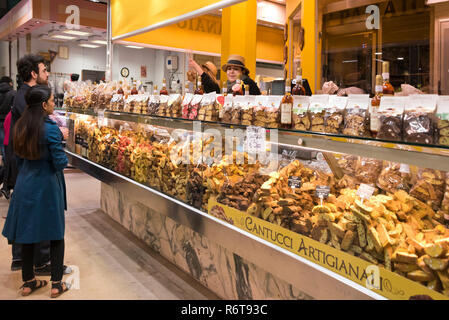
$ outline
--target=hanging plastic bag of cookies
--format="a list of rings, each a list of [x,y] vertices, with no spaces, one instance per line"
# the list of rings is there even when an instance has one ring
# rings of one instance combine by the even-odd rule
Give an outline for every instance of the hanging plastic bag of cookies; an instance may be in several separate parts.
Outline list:
[[[434,144],[435,138],[435,129],[437,126],[437,119],[435,115],[438,95],[410,95],[407,99],[404,114],[404,118],[403,122],[404,126],[404,141],[412,143],[430,144]]]
[[[159,106],[157,110],[156,114],[160,116],[166,116],[167,114],[168,108],[168,104],[169,96],[167,95],[160,95],[159,98]]]
[[[266,118],[265,125],[268,128],[279,128],[280,122],[280,105],[283,97],[281,96],[268,96],[268,104],[265,110],[265,114]]]
[[[241,115],[241,124],[244,125],[248,126],[252,125],[253,121],[254,114],[254,110],[256,98],[256,96],[244,96],[246,97],[245,102],[242,108]]]
[[[260,95],[255,97],[255,106],[253,109],[253,124],[254,126],[265,127],[265,120],[266,122],[265,111],[266,107],[268,104],[268,96],[262,95]]]
[[[196,120],[198,116],[198,113],[203,95],[194,95],[190,103],[189,110],[188,119],[192,120]]]
[[[218,107],[217,96],[216,92],[212,92],[208,94],[209,98],[205,111],[205,121],[215,122],[218,121]]]
[[[241,120],[241,111],[245,104],[245,96],[244,96],[239,95],[235,96],[233,100],[233,104],[231,109],[230,122],[232,124],[240,124]]]
[[[334,95],[329,96],[329,100],[325,110],[324,121],[324,133],[338,134],[342,133],[343,128],[344,124],[344,114],[348,99],[347,97],[338,96]]]
[[[194,95],[191,93],[186,93],[184,96],[181,106],[181,114],[182,118],[187,119],[188,119],[190,103],[193,98]]]
[[[297,130],[306,131],[310,130],[310,124],[311,126],[308,110],[310,102],[310,96],[293,96],[293,113],[292,117],[293,125],[293,129]]]
[[[410,189],[411,175],[409,166],[405,164],[396,163],[394,162],[384,161],[383,167],[377,182],[377,186],[385,192],[394,193],[399,190],[405,190],[407,193]]]
[[[346,108],[343,133],[345,135],[361,137],[370,137],[370,123],[369,112],[370,100],[369,95],[349,95],[348,100],[348,104]]]
[[[436,116],[437,118],[438,144],[444,146],[449,146],[449,96],[439,96],[437,104],[437,111]]]
[[[170,94],[169,97],[166,114],[167,117],[179,117],[181,114],[181,95],[179,94]]]
[[[401,141],[403,136],[403,117],[406,100],[408,98],[404,97],[382,96],[381,102],[378,113],[380,123],[379,130],[376,137],[378,139],[388,140],[395,141]]]
[[[324,124],[325,108],[328,103],[329,99],[329,95],[326,94],[322,95],[313,95],[310,99],[310,103],[308,111],[310,122],[311,122],[310,131],[316,132],[320,132],[324,133]]]
[[[224,104],[221,110],[220,111],[219,118],[221,122],[230,124],[231,119],[231,112],[233,104],[233,99],[234,99],[232,95],[226,95],[224,100]]]
[[[198,109],[198,113],[197,120],[204,121],[206,116],[206,110],[208,105],[211,104],[211,98],[210,94],[204,94],[201,101],[200,105]]]

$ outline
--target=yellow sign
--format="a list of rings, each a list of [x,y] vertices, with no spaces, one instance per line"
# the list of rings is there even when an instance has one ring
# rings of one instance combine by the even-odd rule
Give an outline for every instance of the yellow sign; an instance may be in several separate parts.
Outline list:
[[[214,198],[210,198],[208,204],[208,210],[209,214],[216,216],[232,224],[241,229],[251,233],[259,237],[330,270],[389,299],[398,300],[407,300],[416,295],[427,295],[434,299],[443,300],[449,300],[449,298],[437,292],[399,275],[361,259],[279,226],[219,203]]]
[[[154,1],[147,1],[145,0],[135,1],[111,0],[112,30],[112,37],[114,38],[131,32],[160,24],[169,21],[178,22],[172,20],[219,3],[225,1],[209,0],[202,0],[188,1],[176,0]],[[228,5],[232,1],[228,1],[224,6]]]

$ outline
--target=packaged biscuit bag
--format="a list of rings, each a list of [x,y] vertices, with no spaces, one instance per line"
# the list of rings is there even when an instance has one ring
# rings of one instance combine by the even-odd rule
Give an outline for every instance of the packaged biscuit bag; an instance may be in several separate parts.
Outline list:
[[[234,124],[240,124],[241,122],[241,114],[242,110],[246,103],[246,96],[239,95],[235,95],[233,100],[233,104],[231,110],[230,120],[229,123]]]
[[[293,110],[292,115],[293,129],[297,130],[306,131],[310,130],[311,123],[309,117],[308,110],[310,102],[310,96],[293,96]]]
[[[403,126],[404,141],[412,143],[434,144],[435,137],[435,129],[437,125],[437,119],[435,115],[438,96],[436,95],[410,95],[407,99],[404,113]]]
[[[449,96],[438,96],[438,102],[436,115],[437,123],[436,127],[437,134],[438,144],[444,146],[449,146]]]
[[[215,99],[216,93],[214,92],[215,93],[204,94],[198,111],[198,115],[197,120],[204,121],[206,121],[206,114],[208,110],[209,112],[209,119],[213,119]],[[209,120],[207,121],[211,121],[213,120]]]
[[[160,95],[159,98],[159,103],[158,107],[156,111],[156,115],[161,116],[167,116],[167,112],[169,115],[168,101],[169,103],[169,96],[167,95]]]
[[[376,137],[378,139],[397,141],[401,141],[403,136],[403,115],[406,101],[406,97],[383,96],[381,100],[381,104],[378,111],[380,124],[379,130]]]
[[[279,128],[280,122],[280,105],[282,100],[282,96],[269,96],[267,101],[268,103],[265,109],[265,114],[266,118],[265,127],[268,128]]]
[[[314,132],[320,132],[324,133],[325,131],[324,123],[325,115],[325,110],[329,100],[329,95],[313,95],[310,99],[310,103],[308,111],[309,117],[311,124],[310,130]]]
[[[267,120],[267,119],[265,111],[268,105],[268,96],[262,95],[258,95],[260,96],[256,96],[254,103],[255,105],[253,108],[253,125],[256,126],[261,127],[265,127]]]
[[[404,190],[408,192],[410,189],[411,178],[410,167],[405,164],[396,163],[394,162],[384,161],[383,167],[378,179],[377,184],[378,187],[386,192],[393,193],[399,190]]]
[[[195,94],[190,103],[189,108],[188,119],[192,120],[196,120],[197,119],[199,110],[201,105],[201,101],[203,97],[203,95]]]
[[[344,115],[348,99],[347,97],[337,96],[332,94],[329,98],[327,105],[325,109],[324,122],[324,133],[338,134],[342,133],[343,128],[344,124]]]
[[[344,120],[344,125],[343,134],[351,136],[364,137],[370,137],[370,119],[369,114],[370,100],[369,95],[350,95],[348,98],[348,106],[347,104]]]
[[[180,94],[171,94],[169,97],[168,105],[168,109],[166,115],[168,117],[181,117],[181,106],[182,98]]]
[[[224,104],[221,110],[220,111],[219,117],[221,122],[226,123],[231,123],[232,115],[233,102],[234,98],[232,95],[226,95],[224,100]]]
[[[246,97],[244,105],[242,108],[241,113],[241,124],[249,126],[253,124],[254,118],[254,109],[256,105],[256,96],[244,96]]]
[[[124,104],[123,99],[123,95],[121,94],[114,94],[110,102],[110,110],[115,111],[123,111]]]
[[[182,118],[187,119],[188,119],[190,103],[193,98],[194,95],[190,93],[186,93],[184,96],[181,106],[181,114]]]

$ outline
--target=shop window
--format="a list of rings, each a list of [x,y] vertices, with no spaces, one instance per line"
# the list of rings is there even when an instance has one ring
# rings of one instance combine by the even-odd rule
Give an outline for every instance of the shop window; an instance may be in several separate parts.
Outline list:
[[[322,46],[322,82],[332,81],[343,88],[355,86],[363,90],[367,93],[374,93],[375,79],[376,74],[382,74],[382,61],[390,61],[390,80],[396,91],[400,90],[402,84],[409,84],[428,93],[436,91],[431,85],[431,22],[432,8],[426,5],[425,0],[404,1],[400,0],[382,1],[373,1],[372,4],[379,8],[379,15],[372,18],[377,19],[379,29],[367,27],[367,20],[370,15],[366,10],[369,4],[364,1],[364,5],[359,7],[351,7],[335,1],[322,1],[322,33],[323,37]]]

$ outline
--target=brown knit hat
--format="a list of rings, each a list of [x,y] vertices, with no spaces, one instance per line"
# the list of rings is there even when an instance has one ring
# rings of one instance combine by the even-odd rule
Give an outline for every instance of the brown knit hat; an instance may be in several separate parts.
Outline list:
[[[227,63],[222,66],[222,70],[225,72],[227,71],[227,67],[230,66],[235,66],[240,67],[245,71],[243,72],[249,73],[249,71],[245,66],[245,58],[239,55],[230,55],[228,59]]]

